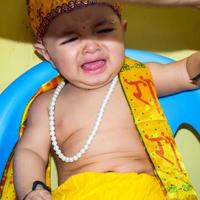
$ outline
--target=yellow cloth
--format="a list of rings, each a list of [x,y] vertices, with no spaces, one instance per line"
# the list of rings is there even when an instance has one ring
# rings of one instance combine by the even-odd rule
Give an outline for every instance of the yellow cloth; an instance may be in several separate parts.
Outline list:
[[[107,173],[91,172],[82,172],[84,173],[77,174],[72,176],[61,185],[52,193],[53,197],[53,200],[148,200],[167,200],[162,190],[158,180],[154,177],[150,175],[145,174],[129,173],[115,173],[111,172]]]
[[[143,64],[129,58],[126,58],[123,66],[119,75],[120,81],[129,106],[133,117],[134,122],[144,144],[146,150],[155,168],[155,171],[167,193],[168,200],[197,200],[197,196],[196,192],[190,182],[187,172],[185,168],[180,154],[175,143],[173,135],[165,116],[159,103],[156,91],[151,74],[150,70]]]

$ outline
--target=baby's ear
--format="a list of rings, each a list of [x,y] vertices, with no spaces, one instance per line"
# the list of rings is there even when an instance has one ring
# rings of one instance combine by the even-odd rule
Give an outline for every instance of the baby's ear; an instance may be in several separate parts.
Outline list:
[[[50,56],[49,56],[48,52],[45,47],[42,43],[43,42],[36,42],[34,45],[34,47],[38,54],[42,56],[44,59],[50,62],[51,62]]]
[[[122,24],[123,31],[126,32],[128,23],[126,20],[122,20],[121,24]]]

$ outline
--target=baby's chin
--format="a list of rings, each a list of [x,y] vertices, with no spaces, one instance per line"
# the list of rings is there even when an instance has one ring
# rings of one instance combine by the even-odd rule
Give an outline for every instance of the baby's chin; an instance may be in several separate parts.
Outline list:
[[[116,75],[109,77],[107,80],[103,81],[87,82],[85,81],[84,83],[84,81],[76,83],[70,82],[69,83],[75,87],[80,89],[87,90],[93,90],[98,89],[103,87],[107,87],[105,86],[109,85]]]

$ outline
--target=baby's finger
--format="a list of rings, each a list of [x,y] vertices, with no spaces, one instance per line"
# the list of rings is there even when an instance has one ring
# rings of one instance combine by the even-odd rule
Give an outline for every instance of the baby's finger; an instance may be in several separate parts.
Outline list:
[[[51,200],[51,198],[38,196],[35,196],[30,199],[31,200]]]
[[[47,191],[43,191],[45,192],[41,193],[41,197],[42,196],[44,200],[52,200],[51,194]]]
[[[43,197],[39,196],[33,196],[29,199],[27,200],[45,200]]]

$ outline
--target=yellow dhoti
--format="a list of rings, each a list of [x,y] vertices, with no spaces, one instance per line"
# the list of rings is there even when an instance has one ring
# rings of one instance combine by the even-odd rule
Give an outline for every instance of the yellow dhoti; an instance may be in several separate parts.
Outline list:
[[[156,177],[151,176],[146,174],[128,173],[115,173],[111,172],[107,173],[89,172],[85,172],[72,176],[55,190],[52,192],[53,200],[156,200],[167,200],[162,190],[159,182]]]

